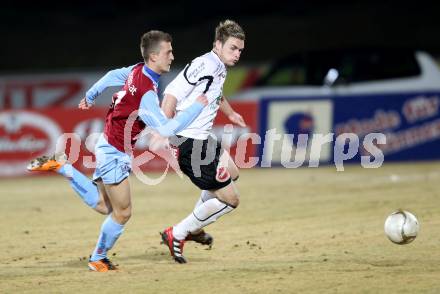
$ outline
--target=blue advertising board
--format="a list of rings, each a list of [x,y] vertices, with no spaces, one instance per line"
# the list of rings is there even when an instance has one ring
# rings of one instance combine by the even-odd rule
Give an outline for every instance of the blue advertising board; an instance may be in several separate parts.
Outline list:
[[[359,139],[359,151],[349,161],[359,161],[362,155],[372,155],[364,148],[363,140],[367,134],[382,134],[386,139],[386,145],[378,141],[373,141],[383,154],[385,161],[426,160],[440,159],[440,92],[415,92],[402,94],[349,95],[333,96],[301,97],[270,97],[260,100],[260,135],[265,143],[260,146],[259,151],[262,166],[269,161],[275,165],[290,159],[305,157],[304,162],[317,161],[324,163],[333,162],[335,154],[335,144],[337,137],[348,133],[355,134]],[[318,135],[327,140],[325,144],[313,144],[311,139]],[[301,141],[301,136],[307,137],[309,141]]]

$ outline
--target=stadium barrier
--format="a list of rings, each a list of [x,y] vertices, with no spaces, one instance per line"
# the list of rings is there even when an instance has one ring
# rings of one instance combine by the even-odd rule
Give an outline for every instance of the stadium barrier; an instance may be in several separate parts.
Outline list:
[[[95,166],[95,159],[93,154],[94,146],[98,137],[102,133],[107,108],[95,107],[89,110],[85,111],[74,108],[13,109],[0,111],[0,177],[30,175],[26,170],[26,166],[34,158],[44,155],[52,155],[56,149],[64,148],[74,166],[85,173],[92,173]],[[241,160],[245,161],[251,155],[256,153],[256,146],[247,142],[249,133],[254,133],[258,131],[257,120],[257,104],[253,102],[246,102],[233,105],[236,110],[242,113],[248,124],[246,128],[226,126],[228,122],[227,118],[222,114],[217,117],[213,131],[219,139],[223,138],[225,148],[229,150],[234,157],[238,145],[244,147]],[[164,171],[167,167],[166,157],[151,153],[144,158],[145,163],[140,166],[143,171]],[[134,150],[134,158],[148,151],[148,138],[144,136],[139,139]]]
[[[299,96],[265,97],[260,100],[232,102],[233,107],[244,116],[249,127],[228,126],[228,120],[220,112],[212,131],[228,150],[231,145],[231,152],[240,168],[280,166],[290,167],[309,166],[315,167],[321,164],[332,164],[339,161],[361,162],[364,155],[371,162],[382,155],[385,161],[440,160],[440,93],[431,91],[420,92],[366,95],[362,94],[303,97]],[[0,177],[29,175],[25,169],[30,159],[54,152],[57,141],[62,134],[77,134],[71,138],[80,147],[74,166],[85,172],[92,172],[94,159],[92,152],[95,136],[102,131],[110,95],[103,94],[97,106],[89,111],[79,111],[76,106],[83,93],[101,74],[77,74],[40,76],[36,78],[9,77],[0,81],[0,101],[3,109],[0,113]],[[162,170],[166,165],[164,159],[155,156],[141,166],[143,171]],[[136,147],[135,156],[147,149],[148,141],[142,138]],[[379,136],[366,141],[369,134],[384,134],[386,145]],[[355,136],[343,136],[351,133]]]
[[[262,164],[279,165],[289,166],[295,155],[302,154],[305,159],[301,165],[306,166],[312,164],[316,166],[316,161],[326,164],[331,164],[338,161],[338,156],[342,156],[346,162],[360,162],[363,156],[370,157],[372,162],[376,156],[383,156],[385,161],[399,161],[436,160],[440,159],[440,116],[439,112],[440,100],[440,92],[414,92],[412,93],[396,94],[352,95],[309,97],[265,97],[260,102],[260,135],[266,134],[265,144],[260,145],[258,152]],[[299,147],[299,139],[301,134],[308,138],[304,144]],[[372,135],[384,140],[364,140]],[[268,130],[274,130],[271,135],[276,139],[267,137]],[[313,140],[317,135],[321,136],[315,145]],[[349,152],[349,147],[356,147],[356,152]],[[286,133],[294,136],[286,137]],[[354,139],[350,141],[350,133]]]

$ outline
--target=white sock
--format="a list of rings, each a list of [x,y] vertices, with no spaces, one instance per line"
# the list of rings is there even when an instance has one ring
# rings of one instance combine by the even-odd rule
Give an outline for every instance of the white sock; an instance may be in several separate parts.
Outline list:
[[[202,204],[210,199],[215,198],[216,198],[216,195],[213,193],[207,190],[202,190],[200,197],[197,202],[194,208],[195,209]]]
[[[218,200],[217,198],[213,198],[206,201],[194,209],[194,211],[173,228],[173,234],[176,239],[180,240],[184,240],[189,233],[196,232],[202,228],[216,221],[220,217],[225,214],[231,211],[235,208]]]

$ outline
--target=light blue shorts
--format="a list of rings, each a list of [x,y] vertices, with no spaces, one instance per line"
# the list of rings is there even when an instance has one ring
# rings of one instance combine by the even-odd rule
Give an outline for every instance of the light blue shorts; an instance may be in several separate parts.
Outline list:
[[[131,159],[129,155],[118,150],[113,146],[109,144],[103,135],[101,135],[95,147],[95,153],[97,164],[95,171],[93,175],[93,181],[101,179],[104,184],[116,184],[121,182],[130,175],[131,167]]]

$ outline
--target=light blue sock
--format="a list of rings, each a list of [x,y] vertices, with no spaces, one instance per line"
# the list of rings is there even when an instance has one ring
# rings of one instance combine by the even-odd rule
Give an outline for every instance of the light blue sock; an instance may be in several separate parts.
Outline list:
[[[100,235],[97,244],[93,253],[89,261],[96,261],[107,257],[107,251],[111,249],[119,237],[122,233],[124,229],[124,225],[118,223],[112,219],[111,215],[109,215],[105,220],[102,225]]]
[[[82,199],[86,204],[92,208],[96,207],[99,201],[99,194],[97,186],[87,177],[80,172],[76,169],[70,164],[64,164],[57,172],[62,175],[66,177],[69,181],[72,187]]]

